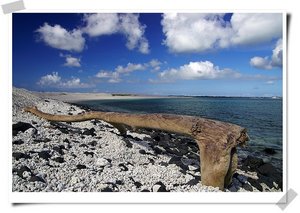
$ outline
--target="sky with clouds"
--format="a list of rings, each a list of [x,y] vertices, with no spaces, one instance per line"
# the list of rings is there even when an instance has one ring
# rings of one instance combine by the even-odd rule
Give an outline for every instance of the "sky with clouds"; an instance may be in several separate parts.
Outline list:
[[[170,13],[166,14],[154,13],[131,14],[103,13],[99,14],[27,13],[14,13],[13,18],[13,86],[39,91],[103,92],[167,95],[201,95],[224,96],[282,96],[282,58],[283,54],[282,29],[282,14],[274,13],[233,13],[223,14],[207,13]]]

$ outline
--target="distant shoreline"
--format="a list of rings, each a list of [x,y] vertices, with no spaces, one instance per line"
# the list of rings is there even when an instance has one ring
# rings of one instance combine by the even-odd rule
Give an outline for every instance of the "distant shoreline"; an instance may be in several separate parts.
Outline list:
[[[169,98],[177,98],[177,96],[171,96],[173,97],[168,96],[150,95],[142,95],[132,94],[112,93],[79,93],[59,92],[33,92],[33,93],[42,98],[49,98],[61,101],[68,102],[75,102],[93,100],[120,100],[125,99],[123,100],[134,99],[150,99]],[[178,98],[180,98],[179,95]]]
[[[124,100],[147,99],[152,99],[175,98],[239,98],[262,99],[281,99],[283,98],[278,96],[268,97],[254,97],[232,96],[214,96],[198,95],[194,96],[186,95],[145,95],[141,94],[119,93],[85,93],[75,92],[77,93],[69,92],[31,92],[42,98],[49,98],[61,101],[70,102],[70,103],[75,102],[85,101],[106,100]]]

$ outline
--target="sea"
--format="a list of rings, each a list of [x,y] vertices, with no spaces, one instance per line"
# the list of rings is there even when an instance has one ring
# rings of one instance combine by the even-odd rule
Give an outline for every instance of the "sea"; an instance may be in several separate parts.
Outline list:
[[[264,161],[269,162],[276,166],[278,169],[282,170],[282,158],[283,136],[283,102],[282,98],[267,98],[245,97],[205,97],[175,97],[147,99],[133,99],[111,100],[98,100],[77,102],[77,104],[88,107],[93,110],[104,111],[110,111],[132,113],[164,113],[197,116],[233,123],[246,128],[250,139],[246,147],[239,149],[240,154],[245,155],[250,155],[264,159]],[[268,154],[264,149],[269,148],[275,151],[275,154]]]

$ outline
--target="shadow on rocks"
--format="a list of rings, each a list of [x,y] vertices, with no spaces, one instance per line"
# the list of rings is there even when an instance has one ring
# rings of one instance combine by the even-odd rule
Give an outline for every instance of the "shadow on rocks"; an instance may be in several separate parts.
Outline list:
[[[242,175],[235,174],[233,177],[233,182],[229,188],[229,191],[236,190],[234,189],[235,187],[237,191],[242,186],[245,190],[250,191],[248,190],[253,191],[253,187],[252,190],[251,190],[250,186],[255,187],[257,190],[262,191],[271,191],[273,187],[277,190],[282,190],[282,172],[281,172],[270,163],[264,163],[263,159],[249,155],[246,158],[241,161],[240,169],[246,172],[256,172],[257,174],[258,179],[253,178]],[[262,186],[264,185],[265,187]]]
[[[188,173],[196,178],[190,181],[189,185],[195,185],[200,182],[201,176],[193,174],[197,172],[201,173],[200,172],[199,155],[199,151],[198,146],[194,139],[182,135],[170,133],[158,130],[155,130],[142,128],[134,131],[140,134],[145,134],[150,136],[143,139],[148,145],[144,145],[144,149],[139,150],[139,154],[145,154],[157,156],[158,155],[166,155],[170,157],[170,159],[167,163],[165,162],[158,162],[162,166],[167,166],[171,164],[174,164],[180,167],[180,172],[186,175]],[[141,139],[126,134],[122,134],[127,147],[132,148],[132,143],[137,143],[143,146],[143,143],[140,143]],[[154,153],[149,152],[151,149]],[[151,162],[154,164],[154,161]]]

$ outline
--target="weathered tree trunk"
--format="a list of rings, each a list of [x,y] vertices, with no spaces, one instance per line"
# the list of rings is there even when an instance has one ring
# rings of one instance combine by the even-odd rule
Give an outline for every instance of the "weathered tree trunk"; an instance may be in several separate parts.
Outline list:
[[[237,145],[245,143],[248,139],[246,129],[234,124],[191,116],[174,115],[166,114],[134,114],[110,112],[89,112],[77,115],[54,115],[42,112],[35,107],[28,107],[23,110],[35,114],[35,115],[50,121],[75,122],[97,119],[103,120],[109,123],[127,125],[136,128],[148,128],[162,130],[170,132],[185,134],[193,137],[196,141],[199,147],[200,151],[201,179],[202,184],[211,186],[218,187],[222,190],[230,184],[232,176],[237,166],[237,158],[236,149]]]

